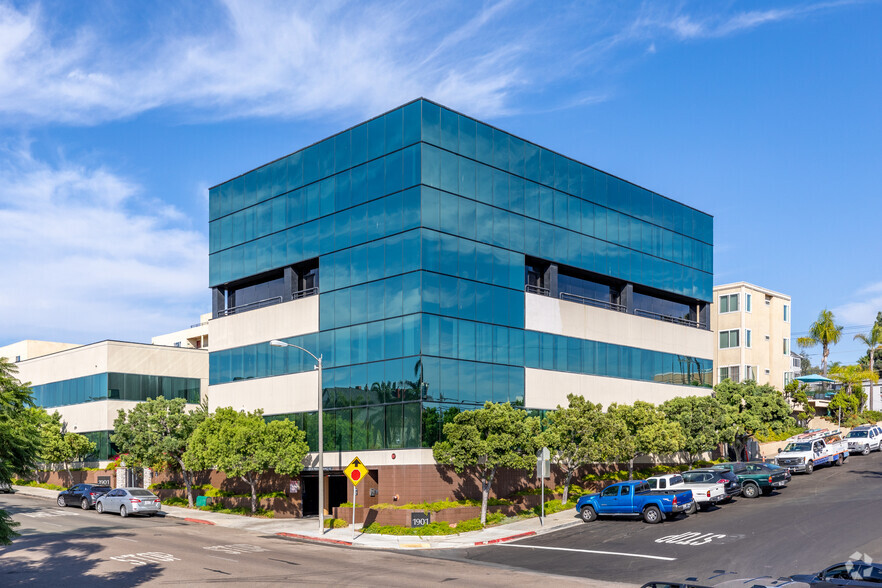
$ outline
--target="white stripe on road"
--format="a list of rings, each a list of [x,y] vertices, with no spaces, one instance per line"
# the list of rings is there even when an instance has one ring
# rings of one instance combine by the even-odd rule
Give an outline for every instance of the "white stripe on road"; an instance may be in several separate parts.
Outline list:
[[[139,542],[137,541],[132,539],[121,537],[115,537],[115,539],[120,540],[128,541],[133,542]]]
[[[228,558],[210,555],[207,555],[207,557],[224,560],[232,562],[238,563],[238,560],[236,560]]]
[[[605,555],[612,555],[628,557],[641,558],[668,561],[673,561],[678,558],[638,554],[617,552],[601,551],[569,548],[542,546],[537,546],[525,545],[510,543],[512,544],[500,544],[501,547],[513,547],[533,549],[558,550],[559,551],[574,552]]]

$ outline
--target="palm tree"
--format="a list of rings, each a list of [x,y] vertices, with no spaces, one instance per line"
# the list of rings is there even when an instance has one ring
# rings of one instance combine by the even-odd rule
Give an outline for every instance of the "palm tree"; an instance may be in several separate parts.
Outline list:
[[[858,340],[862,342],[868,347],[869,363],[869,371],[875,373],[874,368],[874,355],[877,348],[882,348],[882,327],[877,323],[875,323],[868,334],[861,333],[854,335],[854,340]],[[871,379],[870,385],[869,410],[874,410],[873,402],[874,394],[874,384]]]
[[[827,361],[830,350],[830,345],[838,343],[841,339],[843,327],[835,324],[835,318],[831,311],[824,309],[819,315],[817,321],[810,326],[809,335],[805,337],[798,338],[798,346],[806,348],[810,348],[820,344],[823,350],[822,363],[822,375],[827,376]]]

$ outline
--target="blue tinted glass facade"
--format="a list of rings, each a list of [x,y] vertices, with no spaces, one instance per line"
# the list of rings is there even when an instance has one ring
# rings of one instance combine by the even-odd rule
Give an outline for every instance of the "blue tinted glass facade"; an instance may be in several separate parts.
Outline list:
[[[162,396],[168,399],[183,398],[189,403],[198,404],[200,400],[200,380],[196,378],[188,378],[116,373],[103,373],[88,376],[32,386],[36,406],[49,408],[110,399],[141,401]]]
[[[524,405],[524,367],[532,367],[665,383],[703,383],[710,373],[710,360],[524,331],[524,279],[526,258],[539,258],[690,301],[712,300],[712,217],[425,100],[418,100],[211,189],[210,194],[210,286],[223,289],[264,273],[318,258],[320,332],[286,340],[322,354],[325,362],[326,449],[420,447],[426,419],[441,423],[450,407],[472,407],[489,400]],[[308,356],[264,343],[210,353],[210,384],[312,370]],[[308,432],[309,415],[298,415]]]

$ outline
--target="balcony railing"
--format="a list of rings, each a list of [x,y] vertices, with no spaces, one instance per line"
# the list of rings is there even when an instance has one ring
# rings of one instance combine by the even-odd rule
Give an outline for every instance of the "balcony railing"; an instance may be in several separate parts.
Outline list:
[[[528,284],[524,287],[526,292],[545,296],[550,296],[550,291],[549,289],[538,286]]]
[[[653,312],[640,309],[635,309],[634,313],[639,316],[643,316],[654,319],[695,328],[706,328],[697,321]]]
[[[282,297],[279,296],[269,298],[252,302],[237,306],[224,309],[222,314],[226,316],[247,310],[251,310],[280,303],[282,302]]]
[[[294,292],[292,295],[293,299],[299,299],[311,296],[318,294],[318,287],[310,288]]]
[[[616,311],[621,312],[627,312],[627,308],[623,305],[611,302],[582,296],[565,292],[561,292],[559,296],[561,300],[569,301]]]

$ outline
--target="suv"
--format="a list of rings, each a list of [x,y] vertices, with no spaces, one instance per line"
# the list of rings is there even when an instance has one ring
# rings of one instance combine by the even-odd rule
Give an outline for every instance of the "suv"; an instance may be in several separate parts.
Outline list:
[[[708,468],[700,468],[683,472],[682,476],[686,484],[705,483],[717,483],[722,484],[726,492],[726,497],[722,502],[728,502],[734,497],[742,494],[742,485],[738,478],[731,472],[724,470]]]
[[[67,490],[60,492],[57,498],[57,504],[61,507],[76,505],[80,506],[84,510],[88,510],[92,508],[99,497],[107,493],[111,490],[111,486],[92,484],[77,484]]]
[[[855,428],[846,435],[845,439],[848,443],[848,448],[850,453],[860,452],[864,455],[868,455],[872,450],[882,450],[882,429],[875,425],[862,425]]]

